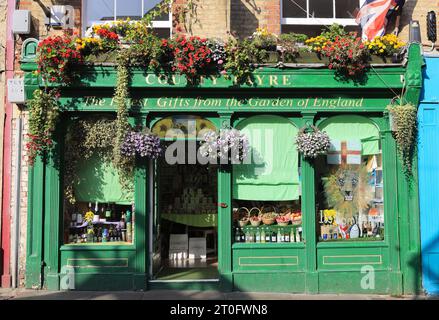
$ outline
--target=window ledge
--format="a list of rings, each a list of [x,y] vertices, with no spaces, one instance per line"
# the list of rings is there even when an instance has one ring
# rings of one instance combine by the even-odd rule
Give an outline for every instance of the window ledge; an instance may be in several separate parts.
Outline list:
[[[135,251],[135,245],[131,244],[132,243],[128,243],[126,244],[66,244],[61,246],[60,249],[62,251]]]
[[[301,242],[299,243],[235,243],[232,245],[232,249],[272,249],[297,248],[305,248],[305,244]]]
[[[390,245],[385,241],[380,240],[364,241],[354,241],[350,240],[352,241],[336,241],[318,242],[317,244],[317,248],[349,248],[368,247],[387,247]]]

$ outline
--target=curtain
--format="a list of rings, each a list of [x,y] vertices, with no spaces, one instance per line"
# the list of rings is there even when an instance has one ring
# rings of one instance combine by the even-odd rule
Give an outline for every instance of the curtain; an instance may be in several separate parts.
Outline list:
[[[233,165],[233,195],[234,199],[249,200],[276,201],[298,200],[299,194],[298,153],[294,143],[298,130],[288,119],[278,116],[270,116],[254,116],[240,122],[237,128],[247,135],[250,142],[251,152],[251,156],[250,160],[243,164]]]

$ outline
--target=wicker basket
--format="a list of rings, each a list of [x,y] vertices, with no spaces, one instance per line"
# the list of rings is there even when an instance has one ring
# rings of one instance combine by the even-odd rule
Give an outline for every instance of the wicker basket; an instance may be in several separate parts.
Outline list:
[[[261,211],[262,218],[262,222],[266,225],[272,225],[276,221],[277,213],[275,206],[262,206],[260,211]],[[267,214],[271,214],[274,216],[270,217],[264,216]],[[273,210],[268,210],[271,208]]]
[[[258,227],[261,223],[261,210],[259,208],[255,207],[254,207],[249,210],[249,218],[250,222],[253,227]],[[252,219],[252,212],[255,210],[257,210],[257,215],[255,216],[259,219],[256,220]]]
[[[240,207],[238,210],[238,221],[239,225],[241,228],[245,226],[249,223],[249,210],[245,207]],[[243,211],[244,211],[245,216],[243,218],[239,218]]]

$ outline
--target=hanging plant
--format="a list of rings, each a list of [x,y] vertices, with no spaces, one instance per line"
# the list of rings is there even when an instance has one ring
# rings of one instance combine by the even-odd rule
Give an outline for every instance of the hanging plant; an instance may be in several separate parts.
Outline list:
[[[394,133],[399,152],[402,159],[405,170],[407,174],[410,174],[412,169],[412,158],[417,136],[417,108],[411,104],[406,104],[396,106],[392,105],[387,107],[390,113],[392,120],[392,130]]]
[[[239,163],[246,158],[250,150],[248,137],[239,130],[232,128],[221,129],[219,134],[214,131],[208,131],[203,138],[204,142],[200,145],[199,151],[202,156],[213,159],[229,161],[234,164]]]
[[[58,94],[58,90],[54,89],[46,91],[39,89],[34,91],[33,98],[26,103],[29,109],[29,132],[27,136],[29,140],[26,145],[26,148],[28,152],[28,161],[30,165],[33,165],[36,157],[51,149],[53,145],[52,136],[57,124],[59,116]]]
[[[37,55],[38,68],[37,73],[41,75],[45,81],[56,82],[63,84],[67,84],[73,80],[72,70],[72,66],[79,63],[83,60],[80,49],[77,45],[75,39],[67,33],[65,33],[61,36],[49,37],[43,40],[38,44]]]
[[[159,137],[153,134],[148,129],[141,132],[137,131],[129,131],[126,136],[124,142],[121,147],[121,154],[128,157],[134,157],[137,155],[143,158],[153,159],[157,159],[161,155],[162,151],[160,139]]]
[[[321,155],[325,155],[329,149],[331,144],[330,139],[327,133],[318,129],[316,126],[311,126],[309,127],[305,127],[300,130],[296,138],[297,150],[306,158],[313,159]]]

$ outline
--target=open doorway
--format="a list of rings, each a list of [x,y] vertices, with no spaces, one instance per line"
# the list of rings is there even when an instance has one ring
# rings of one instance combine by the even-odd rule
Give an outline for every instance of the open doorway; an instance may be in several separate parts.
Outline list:
[[[157,161],[155,165],[154,202],[154,213],[151,219],[151,255],[150,276],[152,280],[169,281],[181,281],[218,279],[218,244],[217,227],[218,223],[217,206],[217,165],[179,164],[170,165],[163,159]]]

